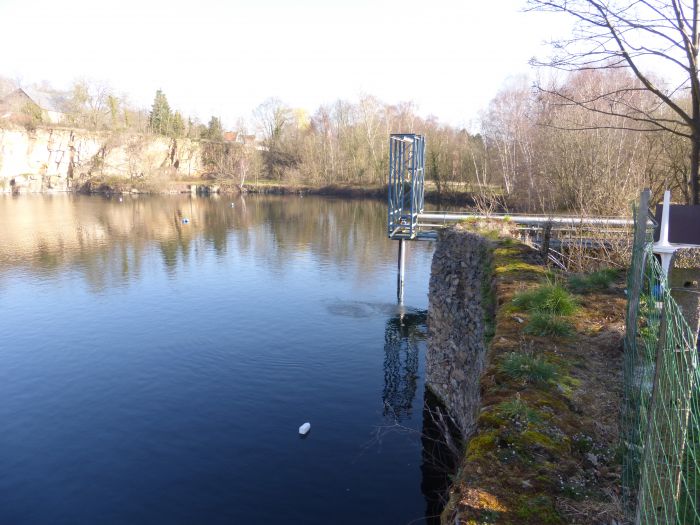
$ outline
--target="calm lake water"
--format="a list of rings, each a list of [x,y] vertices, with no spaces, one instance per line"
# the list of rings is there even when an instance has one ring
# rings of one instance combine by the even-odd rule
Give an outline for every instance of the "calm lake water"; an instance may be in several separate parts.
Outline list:
[[[424,342],[431,243],[413,243],[408,250],[405,308],[396,306],[396,243],[386,239],[386,207],[382,202],[260,196],[233,198],[113,197],[55,196],[0,196],[0,524],[190,524],[199,523],[390,524],[425,523],[426,507],[422,443]],[[298,427],[308,420],[313,427],[306,439],[299,438]]]

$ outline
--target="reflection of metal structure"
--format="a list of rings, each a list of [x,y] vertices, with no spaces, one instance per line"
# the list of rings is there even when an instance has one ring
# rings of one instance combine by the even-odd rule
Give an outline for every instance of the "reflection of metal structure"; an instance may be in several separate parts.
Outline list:
[[[414,239],[418,233],[417,225],[418,221],[418,214],[424,211],[425,138],[421,135],[411,134],[391,134],[390,141],[389,179],[388,192],[388,236],[393,239]]]
[[[402,314],[391,318],[387,321],[385,331],[384,388],[382,396],[384,404],[384,415],[393,415],[398,422],[410,415],[417,388],[419,355],[418,342],[425,339],[426,312]]]

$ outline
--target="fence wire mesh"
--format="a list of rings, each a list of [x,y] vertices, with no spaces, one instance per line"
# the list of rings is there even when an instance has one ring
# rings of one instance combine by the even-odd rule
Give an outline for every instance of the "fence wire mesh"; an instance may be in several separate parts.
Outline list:
[[[672,294],[661,266],[651,251],[651,233],[645,230],[644,235],[637,235],[628,280],[628,303],[624,363],[624,394],[621,427],[623,465],[622,480],[626,518],[632,524],[700,524],[700,383],[696,337],[684,318]]]

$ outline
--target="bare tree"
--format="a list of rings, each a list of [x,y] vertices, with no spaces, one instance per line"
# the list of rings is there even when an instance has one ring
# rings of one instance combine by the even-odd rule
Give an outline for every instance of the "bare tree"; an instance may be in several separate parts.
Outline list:
[[[560,97],[564,104],[578,105],[592,111],[625,118],[625,129],[639,131],[665,131],[690,140],[690,176],[688,180],[692,204],[700,204],[699,172],[700,162],[700,81],[698,77],[698,52],[700,45],[699,0],[527,0],[531,10],[569,14],[575,21],[574,33],[570,38],[553,42],[555,52],[553,57],[546,61],[533,60],[533,64],[547,66],[564,71],[625,68],[633,73],[639,83],[624,88],[602,92],[586,97],[577,97],[558,90],[549,90]],[[651,106],[635,103],[634,92],[651,92],[657,102]],[[646,72],[651,70],[664,70],[677,80],[675,85],[668,85]],[[690,105],[683,104],[683,99],[690,100]]]
[[[112,93],[111,89],[106,83],[82,79],[75,82],[68,97],[67,106],[70,121],[75,125],[90,129],[108,129],[114,125],[119,105],[119,99]]]
[[[290,168],[295,168],[298,163],[295,152],[286,147],[286,136],[293,120],[292,110],[278,99],[269,98],[254,110],[254,115],[258,128],[263,135],[265,148],[262,155],[268,178],[275,179],[280,183]]]
[[[275,148],[280,140],[285,127],[291,122],[291,110],[278,99],[274,98],[269,98],[257,107],[254,112],[254,117],[259,129],[262,133],[267,147],[271,150]]]

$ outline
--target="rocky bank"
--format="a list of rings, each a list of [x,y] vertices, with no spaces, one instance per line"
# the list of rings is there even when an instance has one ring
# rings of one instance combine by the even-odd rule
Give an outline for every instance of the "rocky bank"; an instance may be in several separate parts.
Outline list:
[[[136,181],[148,178],[167,177],[171,179],[199,177],[203,174],[201,147],[199,143],[188,139],[174,139],[160,136],[107,132],[99,132],[62,128],[38,128],[32,131],[21,128],[0,128],[0,192],[27,193],[76,190],[92,178],[110,178]]]

